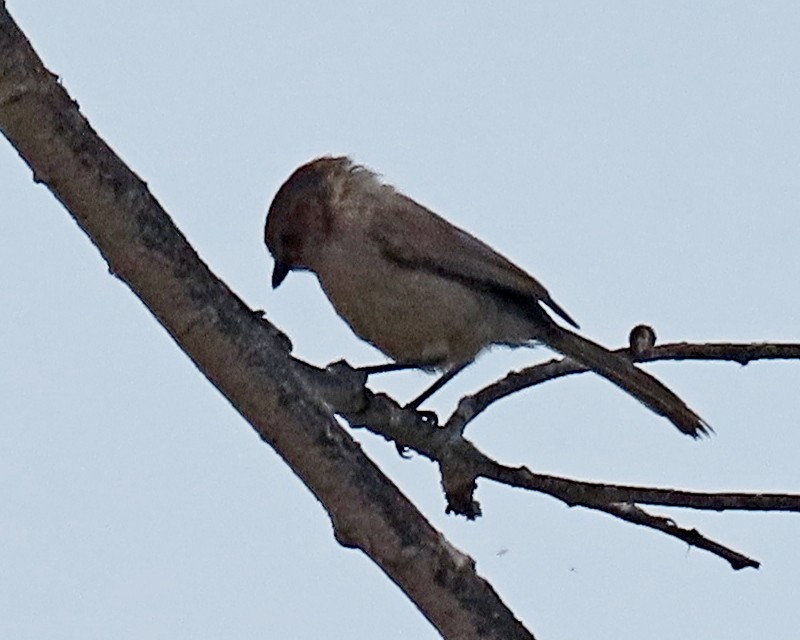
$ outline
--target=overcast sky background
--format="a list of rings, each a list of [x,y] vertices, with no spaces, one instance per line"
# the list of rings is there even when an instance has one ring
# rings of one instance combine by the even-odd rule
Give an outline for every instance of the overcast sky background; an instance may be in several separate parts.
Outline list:
[[[351,154],[411,196],[484,239],[540,279],[589,336],[609,346],[622,346],[632,325],[653,324],[661,341],[800,341],[800,123],[800,5],[795,2],[378,3],[356,2],[8,2],[9,9],[99,133],[143,179],[214,272],[293,339],[296,354],[318,365],[343,357],[356,365],[382,362],[379,354],[355,338],[332,311],[312,276],[294,273],[276,293],[269,288],[270,260],[261,242],[268,201],[296,166],[320,154]],[[308,491],[199,373],[127,288],[109,274],[97,251],[6,142],[0,143],[0,271],[0,389],[0,638],[26,639],[437,638],[437,633],[367,557],[336,545],[327,516]],[[710,513],[657,510],[763,562],[763,569],[734,572],[723,561],[664,536],[533,494],[481,482],[478,493],[485,516],[475,523],[447,515],[435,467],[422,459],[400,460],[391,444],[355,431],[366,450],[453,544],[470,555],[516,615],[541,639],[797,638],[800,519],[796,514]],[[707,490],[800,491],[800,361],[750,364],[665,363],[648,365],[716,428],[715,438],[694,443],[609,384],[591,376],[561,380],[501,402],[472,424],[467,436],[502,462],[583,479]],[[428,404],[444,416],[462,394],[551,353],[539,350],[493,351]],[[373,381],[403,401],[430,382],[425,375],[405,372]]]

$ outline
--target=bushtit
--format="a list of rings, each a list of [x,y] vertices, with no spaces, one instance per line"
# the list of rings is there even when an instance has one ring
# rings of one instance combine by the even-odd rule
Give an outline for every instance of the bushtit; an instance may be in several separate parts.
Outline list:
[[[487,245],[381,181],[376,174],[344,157],[321,157],[298,168],[280,188],[270,206],[265,229],[265,241],[275,260],[272,283],[277,288],[292,269],[314,271],[331,304],[356,334],[402,365],[453,372],[462,368],[492,344],[520,346],[541,342],[607,378],[657,413],[669,418],[681,431],[694,437],[707,432],[708,427],[682,400],[652,376],[636,367],[627,359],[556,324],[543,306],[577,329],[577,324],[553,299],[540,283]]]

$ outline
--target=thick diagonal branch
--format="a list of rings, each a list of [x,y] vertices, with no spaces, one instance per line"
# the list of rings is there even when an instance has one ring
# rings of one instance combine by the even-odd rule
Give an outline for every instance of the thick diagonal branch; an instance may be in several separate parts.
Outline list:
[[[283,458],[330,513],[336,537],[345,546],[361,548],[408,596],[446,638],[532,638],[531,634],[516,620],[487,582],[479,577],[470,558],[455,550],[376,467],[338,424],[310,378],[308,367],[289,358],[287,342],[275,328],[258,318],[209,270],[144,185],[94,132],[52,73],[48,72],[0,3],[0,129],[30,167],[37,181],[44,183],[96,245],[114,275],[132,289],[198,367],[263,438]]]

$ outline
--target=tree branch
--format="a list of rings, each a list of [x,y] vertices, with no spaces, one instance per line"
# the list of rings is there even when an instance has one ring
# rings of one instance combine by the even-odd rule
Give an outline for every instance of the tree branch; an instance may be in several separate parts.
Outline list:
[[[329,512],[336,537],[342,545],[362,549],[408,596],[445,638],[533,638],[484,579],[477,576],[472,559],[454,549],[367,457],[346,431],[339,427],[329,406],[314,385],[314,371],[290,357],[288,341],[275,327],[255,315],[206,266],[144,185],[96,134],[57,80],[44,66],[5,9],[0,4],[0,129],[33,171],[35,181],[43,183],[67,209],[107,261],[111,273],[131,288],[204,374],[290,466]]]
[[[711,540],[702,535],[695,529],[687,529],[679,527],[671,518],[659,517],[648,513],[636,506],[628,503],[612,503],[607,505],[598,505],[596,508],[631,523],[655,529],[665,534],[679,539],[694,547],[706,550],[728,561],[734,570],[739,570],[747,567],[760,568],[759,562]]]
[[[726,510],[783,511],[800,512],[800,495],[752,493],[709,493],[586,482],[535,473],[525,467],[512,468],[501,464],[485,455],[463,436],[463,428],[451,428],[451,420],[441,429],[419,412],[402,408],[389,397],[364,390],[353,376],[363,375],[340,361],[319,374],[332,377],[325,386],[329,392],[328,400],[353,426],[366,428],[405,448],[411,449],[439,464],[448,510],[472,519],[481,515],[480,506],[474,498],[478,478],[485,478],[513,487],[531,490],[557,498],[569,506],[581,506],[607,513],[631,523],[652,528],[723,558],[736,570],[748,567],[759,568],[757,561],[703,536],[700,532],[679,527],[673,519],[650,515],[637,505],[645,504],[719,511]],[[532,367],[538,374],[558,372],[565,361]],[[336,378],[346,379],[348,374],[356,385],[349,390],[335,383]],[[786,353],[790,350],[760,345],[761,353]],[[357,387],[359,394],[359,404],[347,400]],[[703,353],[698,345],[691,345],[693,353]],[[553,378],[539,377],[540,381]],[[749,349],[751,356],[757,352]]]
[[[776,359],[800,359],[800,344],[792,343],[709,343],[693,344],[682,342],[651,347],[642,351],[624,347],[613,352],[629,357],[633,362],[649,362],[665,360],[709,360],[730,361],[745,365],[755,360]],[[585,367],[567,358],[552,360],[511,373],[473,394],[462,398],[456,410],[447,421],[446,428],[463,431],[468,424],[495,402],[516,392],[542,383],[587,371]]]

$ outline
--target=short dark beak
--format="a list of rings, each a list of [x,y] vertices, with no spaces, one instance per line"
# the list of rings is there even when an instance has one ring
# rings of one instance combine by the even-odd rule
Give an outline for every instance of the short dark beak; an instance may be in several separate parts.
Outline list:
[[[273,289],[277,288],[283,281],[291,270],[289,266],[275,259],[274,269],[272,275],[272,285]]]

